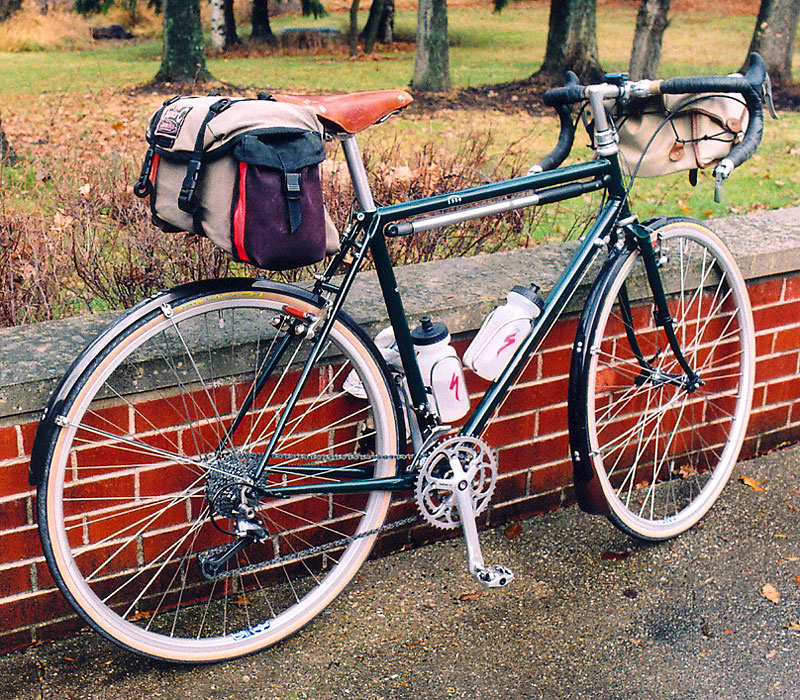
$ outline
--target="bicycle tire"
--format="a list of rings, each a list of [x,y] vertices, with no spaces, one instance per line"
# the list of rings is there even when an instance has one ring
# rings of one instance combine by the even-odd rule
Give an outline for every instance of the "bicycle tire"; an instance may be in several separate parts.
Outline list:
[[[714,504],[728,480],[745,437],[753,393],[755,357],[753,322],[745,282],[730,252],[716,234],[702,224],[686,219],[663,219],[650,225],[675,332],[684,356],[701,381],[700,387],[691,386],[653,315],[654,305],[639,251],[625,246],[613,256],[588,300],[574,350],[570,392],[570,434],[576,463],[585,465],[583,477],[598,479],[611,521],[624,532],[640,539],[655,541],[671,538],[695,525]]]
[[[46,559],[60,590],[88,624],[116,644],[142,655],[172,662],[195,663],[217,662],[256,652],[292,634],[322,611],[346,586],[370,552],[389,507],[390,493],[311,494],[259,500],[253,520],[264,527],[268,536],[229,558],[216,581],[201,574],[201,559],[221,556],[235,540],[237,494],[251,476],[279,411],[297,381],[296,376],[313,339],[294,334],[280,364],[232,437],[224,438],[258,371],[283,337],[275,327],[319,314],[319,305],[309,293],[258,280],[244,286],[240,279],[209,293],[203,290],[152,312],[111,338],[73,384],[44,437],[44,473],[37,497],[40,532]],[[396,474],[396,459],[375,457],[398,454],[400,429],[393,391],[381,358],[359,326],[343,314],[334,322],[324,355],[319,359],[276,448],[278,455],[267,472],[270,485],[305,484],[338,480],[334,471],[315,475],[300,472],[301,454],[320,469],[370,466],[375,477]],[[367,399],[354,398],[341,388],[350,370],[355,369]]]

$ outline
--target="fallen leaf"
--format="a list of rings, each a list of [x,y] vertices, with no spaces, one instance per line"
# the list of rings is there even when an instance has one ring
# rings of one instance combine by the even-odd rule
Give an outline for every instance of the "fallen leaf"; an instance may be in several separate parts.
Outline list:
[[[507,527],[504,531],[504,535],[509,539],[513,539],[523,533],[523,529],[522,525],[518,522],[514,522]]]
[[[86,183],[86,184],[79,188],[79,192],[82,196],[86,197],[90,194],[92,187],[90,183]]]
[[[796,621],[790,621],[788,624],[788,629],[792,631],[799,632],[800,632],[800,620]]]
[[[767,659],[771,659],[778,655],[778,650],[770,650],[772,651],[768,652],[765,656]]]
[[[761,595],[774,603],[779,603],[781,599],[781,594],[770,584],[766,584],[761,591]]]
[[[628,549],[624,551],[617,551],[607,550],[601,554],[601,560],[606,561],[619,561],[624,560],[628,558],[632,551],[631,549]]]
[[[733,628],[725,628],[723,631],[724,634],[733,634],[735,633],[735,629]]]
[[[755,479],[751,477],[742,475],[740,478],[740,481],[754,490],[758,492],[764,492],[767,490],[763,486],[766,482],[765,480],[761,481]]]
[[[794,556],[788,556],[787,555],[786,560],[790,562],[794,562],[800,560],[800,557]]]
[[[466,592],[468,593],[463,593],[458,596],[458,601],[465,601],[470,602],[478,600],[482,594],[481,592]]]
[[[625,588],[627,589],[623,590],[623,595],[628,598],[633,599],[637,598],[639,594],[638,595],[638,591],[634,588]]]

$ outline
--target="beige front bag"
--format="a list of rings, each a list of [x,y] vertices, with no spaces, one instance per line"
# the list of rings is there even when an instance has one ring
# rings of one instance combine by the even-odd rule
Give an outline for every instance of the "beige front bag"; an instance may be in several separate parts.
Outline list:
[[[739,95],[719,94],[688,94],[684,95],[659,95],[637,103],[635,107],[613,115],[619,136],[620,158],[626,174],[644,177],[655,177],[685,170],[703,169],[719,163],[742,138],[747,127],[748,113],[743,99]]]

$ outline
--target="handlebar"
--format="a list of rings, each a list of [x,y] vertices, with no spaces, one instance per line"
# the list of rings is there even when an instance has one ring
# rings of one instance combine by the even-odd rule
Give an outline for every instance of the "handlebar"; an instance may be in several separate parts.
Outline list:
[[[653,95],[716,92],[739,93],[744,98],[749,114],[748,125],[743,138],[715,168],[714,173],[718,188],[734,169],[751,157],[757,149],[763,133],[763,121],[762,100],[771,100],[769,79],[763,59],[756,53],[752,53],[749,58],[746,75],[682,77],[659,80],[644,80],[633,82],[622,79],[613,83],[589,86],[580,85],[574,73],[569,72],[565,86],[548,90],[543,96],[544,104],[555,108],[560,117],[561,129],[556,147],[535,166],[532,171],[553,169],[562,163],[570,152],[574,139],[575,126],[572,119],[572,105],[589,100],[592,93],[603,98],[642,99]]]

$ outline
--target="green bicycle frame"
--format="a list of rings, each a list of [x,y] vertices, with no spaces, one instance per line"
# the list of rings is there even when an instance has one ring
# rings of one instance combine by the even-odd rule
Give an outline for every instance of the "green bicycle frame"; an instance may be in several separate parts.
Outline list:
[[[293,393],[285,405],[255,476],[257,482],[267,469],[278,439],[312,366],[318,359],[337,314],[341,308],[367,252],[371,253],[405,374],[411,405],[423,439],[427,438],[440,422],[428,403],[428,396],[417,362],[411,334],[386,243],[386,237],[408,235],[506,211],[567,200],[595,191],[606,190],[608,197],[591,228],[556,282],[530,332],[499,377],[493,382],[460,430],[462,437],[477,437],[486,425],[523,368],[529,356],[540,344],[558,319],[593,262],[620,239],[622,230],[627,244],[641,246],[649,281],[654,291],[666,328],[672,330],[656,262],[648,236],[640,232],[630,211],[618,159],[614,156],[414,201],[357,212],[340,251],[317,282],[314,292],[327,295],[328,301],[316,342]],[[284,497],[305,493],[333,493],[408,489],[416,476],[401,465],[398,477],[373,478],[358,470],[341,470],[341,476],[354,476],[338,483],[289,486],[260,489],[265,496]],[[338,284],[331,282],[348,254],[354,259]],[[371,204],[371,197],[359,197],[362,206]]]

